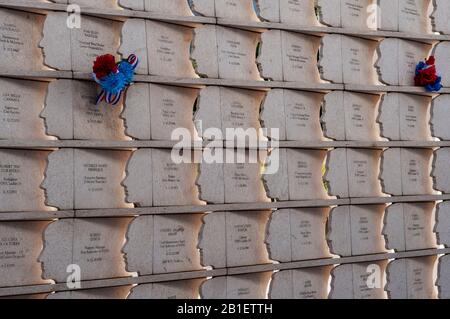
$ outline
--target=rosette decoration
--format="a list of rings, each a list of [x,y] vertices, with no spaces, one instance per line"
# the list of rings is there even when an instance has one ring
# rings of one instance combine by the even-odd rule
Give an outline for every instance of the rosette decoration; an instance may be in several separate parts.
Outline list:
[[[437,73],[434,56],[430,56],[429,58],[424,61],[420,61],[416,66],[415,75],[415,85],[424,87],[427,92],[435,92],[439,91],[442,87],[441,80],[443,79]]]
[[[139,62],[138,58],[133,54],[126,59],[124,59],[116,63],[114,55],[107,54],[106,55],[98,56],[95,61],[93,67],[93,79],[101,86],[102,90],[97,99],[96,104],[98,105],[100,102],[104,101],[109,104],[116,105],[120,100],[125,91],[132,82],[134,77],[134,72]]]

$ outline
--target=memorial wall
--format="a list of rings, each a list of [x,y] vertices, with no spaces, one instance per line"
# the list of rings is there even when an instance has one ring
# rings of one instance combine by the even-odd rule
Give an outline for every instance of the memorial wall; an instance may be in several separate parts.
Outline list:
[[[159,299],[283,299],[450,298],[450,0],[437,0],[0,0],[0,294],[0,298],[65,299],[70,298]],[[95,102],[101,88],[92,78],[93,61],[105,53],[124,60],[133,53],[139,60],[133,81],[115,105]],[[416,65],[432,55],[443,87],[431,90],[415,83]]]

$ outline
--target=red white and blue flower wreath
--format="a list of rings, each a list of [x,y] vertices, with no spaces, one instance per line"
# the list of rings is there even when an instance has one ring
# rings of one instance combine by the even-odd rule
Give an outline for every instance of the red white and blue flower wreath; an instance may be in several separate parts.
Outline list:
[[[421,61],[416,65],[414,82],[416,86],[420,86],[424,87],[427,92],[435,92],[439,91],[442,87],[442,82],[441,84],[442,78],[437,73],[435,62],[435,56],[431,56],[423,61]]]
[[[117,63],[114,56],[110,54],[105,54],[107,55],[98,56],[95,61],[93,67],[93,79],[101,86],[102,90],[97,99],[96,103],[97,105],[101,102],[104,101],[109,104],[116,105],[120,100],[123,94],[131,83],[133,82],[134,72],[140,60],[133,54]]]

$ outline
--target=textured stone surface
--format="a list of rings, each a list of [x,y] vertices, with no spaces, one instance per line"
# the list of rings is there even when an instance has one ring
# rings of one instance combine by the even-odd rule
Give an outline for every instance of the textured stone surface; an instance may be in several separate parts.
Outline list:
[[[386,294],[383,289],[385,282],[383,274],[386,267],[387,261],[376,261],[378,262],[351,264],[343,264],[336,267],[332,270],[331,290],[329,296],[330,299],[386,299]],[[368,284],[373,287],[372,289]]]
[[[45,201],[44,190],[39,187],[44,179],[44,175],[46,164],[46,160],[49,152],[45,151],[14,150],[2,149],[0,151],[0,211],[36,211],[49,210],[50,208],[45,206]]]
[[[320,74],[322,79],[336,83],[374,85],[378,84],[376,70],[374,66],[375,59],[378,42],[344,35],[334,34],[327,34],[322,38],[321,47],[319,53],[319,63],[318,63]]]
[[[205,152],[212,152],[203,156],[213,160],[217,159],[224,162],[224,164],[204,160],[200,165],[198,178],[196,182],[200,190],[200,199],[210,203],[220,204],[221,203],[235,203],[266,202],[269,200],[266,196],[263,183],[261,179],[261,168],[265,159],[260,157],[256,152],[252,151],[227,149],[226,151],[209,149]]]
[[[436,233],[437,243],[446,247],[450,247],[450,201],[445,201],[440,203],[436,207],[436,222],[434,228],[434,232]]]
[[[329,251],[325,236],[327,220],[330,208],[326,208],[311,208],[281,209],[273,212],[267,226],[265,242],[271,259],[281,262],[288,262],[313,259],[326,258],[330,257]]]
[[[379,120],[381,131],[381,135],[391,140],[419,141],[430,140],[432,139],[430,128],[430,108],[431,98],[429,97],[409,94],[393,93],[388,93],[382,96],[382,100],[380,104],[378,122]],[[438,132],[440,128],[439,120],[435,119]],[[436,109],[439,114],[439,105]]]
[[[434,218],[434,212],[435,202],[424,202],[422,203],[396,203],[389,206],[386,210],[384,220],[383,234],[386,241],[386,248],[398,251],[403,251],[436,248],[436,237],[433,232]]]
[[[129,295],[127,299],[198,299],[200,286],[203,283],[204,279],[193,279],[189,280],[183,280],[177,281],[156,283],[146,284],[141,284],[136,286],[132,288]]]
[[[264,272],[262,273],[257,273],[241,275],[221,277],[215,277],[204,282],[201,287],[200,292],[202,299],[267,299],[267,289],[272,273],[273,272]]]
[[[381,253],[385,252],[384,245],[384,240],[382,236],[382,224],[385,205],[352,205],[350,206],[338,206],[331,211],[329,220],[327,226],[327,240],[330,247],[330,251],[335,254],[342,256],[348,256],[370,254]]]
[[[398,196],[403,195],[415,195],[434,194],[432,179],[430,176],[431,162],[433,151],[428,149],[407,149],[391,148],[384,151],[382,157],[380,179],[385,193]]]
[[[44,82],[19,80],[0,78],[0,134],[0,139],[29,139],[36,140],[49,138],[45,133],[44,120],[39,116],[42,111],[48,84]]]
[[[432,134],[433,136],[443,140],[450,140],[450,127],[448,124],[450,120],[450,112],[448,112],[448,105],[450,105],[450,95],[446,94],[438,95],[432,102],[431,113],[431,118],[430,122]]]
[[[243,266],[269,263],[268,255],[264,242],[266,224],[271,211],[249,211],[247,212],[215,212],[204,216],[203,221],[203,226],[199,236],[199,246],[203,265],[218,268]]]
[[[326,25],[335,27],[350,28],[358,30],[365,30],[374,29],[374,25],[370,21],[370,7],[377,3],[373,0],[352,0],[348,1],[340,0],[318,0],[317,4],[319,11],[320,22]]]
[[[388,264],[386,271],[387,283],[385,288],[390,299],[432,299],[436,298],[436,290],[434,280],[434,268],[436,260],[436,256],[430,256],[426,257],[422,257],[399,259],[393,261]]]
[[[381,41],[378,47],[378,59],[375,65],[379,75],[379,80],[383,83],[389,85],[414,86],[415,69],[418,62],[429,56],[432,46],[428,44],[426,44],[407,40],[392,38],[388,38]]]
[[[43,239],[42,232],[49,223],[48,221],[18,221],[16,222],[4,222],[0,223],[0,231],[1,235],[0,242],[0,267],[2,270],[2,275],[0,279],[0,287],[34,285],[49,283],[41,278],[41,264],[37,261],[43,245]]]
[[[378,104],[380,99],[380,95],[363,94],[350,92],[334,91],[326,95],[324,99],[321,121],[323,124],[325,136],[334,140],[375,141],[380,139],[379,127],[376,122],[378,111]]]
[[[105,279],[110,278],[127,276],[128,274],[125,269],[125,263],[121,252],[121,248],[124,241],[127,227],[131,219],[129,218],[94,218],[90,219],[65,219],[56,221],[50,224],[46,229],[43,236],[44,240],[44,248],[38,260],[42,263],[43,278],[48,279],[52,279],[58,282],[65,282],[70,273],[65,272],[69,266],[75,264],[79,266],[81,271],[81,280]]]
[[[382,196],[380,181],[378,180],[381,150],[357,149],[342,149],[338,148],[328,152],[326,167],[327,170],[325,174],[324,179],[328,187],[328,193],[333,196],[344,197],[377,197]]]
[[[110,104],[102,103],[96,106],[96,102],[98,91],[97,87],[91,83],[93,82],[68,80],[56,80],[49,84],[45,107],[41,115],[45,121],[47,134],[55,136],[60,139],[101,140],[127,140],[123,121],[120,117],[122,110],[122,105],[120,104],[112,108]]]
[[[0,51],[2,58],[0,61],[0,69],[5,70],[18,71],[16,70],[29,71],[39,70],[43,69],[43,58],[41,50],[39,48],[39,42],[42,35],[45,16],[41,15],[1,8],[0,11],[0,37],[2,39]]]
[[[290,270],[283,270],[273,274],[270,285],[269,296],[270,299],[327,299],[328,295],[328,283],[332,266],[326,266],[322,267],[309,268]]]

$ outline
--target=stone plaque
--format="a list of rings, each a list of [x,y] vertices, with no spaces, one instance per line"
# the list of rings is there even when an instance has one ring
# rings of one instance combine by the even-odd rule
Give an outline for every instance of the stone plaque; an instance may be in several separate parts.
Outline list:
[[[394,93],[388,93],[382,96],[378,120],[380,124],[381,132],[382,136],[395,141],[427,141],[432,139],[429,123],[430,121],[430,111],[431,97],[408,94]]]
[[[0,149],[0,211],[38,211],[51,210],[45,204],[44,190],[40,187],[44,177],[47,157],[50,152],[44,151],[16,150]]]
[[[431,19],[434,32],[439,32],[445,34],[450,34],[450,3],[445,0],[433,0],[434,10],[431,15]]]
[[[385,282],[384,273],[386,266],[387,260],[368,263],[348,264],[343,264],[336,267],[331,271],[332,276],[331,285],[331,290],[329,296],[330,299],[386,299],[386,294],[383,289]]]
[[[118,0],[119,7],[120,6],[124,8],[133,10],[142,11],[144,10],[144,0]]]
[[[217,37],[217,29],[216,25],[206,24],[196,27],[194,30],[194,37],[191,46],[191,55],[190,57],[196,72],[202,78],[219,78],[219,68],[217,56],[218,56]]]
[[[206,16],[212,17],[215,16],[215,1],[207,0],[188,0],[192,11],[195,15]]]
[[[331,211],[327,229],[327,239],[332,253],[345,257],[349,256],[382,253],[386,252],[384,248],[385,245],[382,233],[383,218],[385,207],[384,203],[383,205],[362,205],[338,206]]]
[[[172,0],[168,1],[152,0],[145,0],[145,10],[148,11],[162,14],[180,16],[191,16],[193,15],[190,8],[188,0]]]
[[[433,152],[431,149],[391,148],[385,150],[382,157],[381,166],[380,180],[383,187],[383,191],[388,194],[400,196],[403,195],[416,195],[433,194],[433,182],[430,176],[431,171],[431,160]]]
[[[327,220],[330,208],[325,207],[323,208],[311,208],[281,209],[273,212],[267,226],[265,242],[271,259],[281,262],[289,262],[314,259],[329,258],[330,256],[325,236]]]
[[[153,75],[182,77],[193,78],[197,77],[194,70],[192,63],[189,57],[191,42],[193,38],[193,29],[188,27],[180,26],[156,21],[146,20],[148,59],[149,67],[149,74]]]
[[[443,245],[448,248],[450,245],[450,201],[445,201],[440,203],[436,207],[436,221],[434,231],[436,234],[437,241],[439,245]]]
[[[389,85],[414,86],[415,69],[418,62],[429,56],[432,46],[427,44],[406,40],[394,38],[386,38],[380,42],[378,49],[378,59],[375,65],[379,75],[379,80],[383,83]]]
[[[123,254],[127,271],[137,273],[141,276],[153,274],[153,258],[154,236],[154,216],[148,215],[150,216],[140,216],[133,219],[129,225],[126,234],[126,241],[122,249]]]
[[[198,89],[165,86],[154,84],[150,84],[150,118],[151,136],[152,140],[169,140],[178,139],[178,137],[172,137],[172,132],[177,129],[184,128],[189,131],[191,138],[195,136],[195,129],[193,121],[193,110],[199,91]],[[132,124],[128,120],[128,125]]]
[[[42,186],[46,194],[46,204],[62,209],[124,208],[133,207],[125,202],[125,193],[121,184],[125,170],[126,163],[130,155],[129,151],[121,151],[70,149],[62,149],[49,154],[47,168],[45,172],[45,179]]]
[[[341,198],[350,197],[378,197],[382,196],[381,187],[378,177],[379,173],[379,166],[381,154],[381,150],[363,149],[346,149],[338,148],[328,152],[326,167],[326,172],[324,178],[327,185],[328,193],[332,196],[337,196]]]
[[[277,137],[274,133],[274,129],[279,129],[279,140],[308,141],[323,141],[324,139],[320,121],[321,103],[324,95],[320,93],[315,93],[291,90],[275,89],[271,89],[267,94],[261,108],[261,114],[260,118],[262,126],[268,130],[264,132],[268,138],[277,139]]]
[[[241,21],[259,21],[259,20],[256,14],[254,5],[255,1],[251,0],[214,0],[215,4],[215,14],[217,18],[229,19]]]
[[[118,9],[119,7],[117,2],[122,0],[93,0],[95,1],[89,0],[68,0],[69,5],[70,4],[77,4],[81,6],[88,7],[92,7],[108,9]],[[138,2],[142,0],[134,0]],[[59,1],[53,1],[56,2],[61,2]],[[68,2],[63,2],[66,3]]]
[[[276,81],[283,81],[283,56],[282,39],[281,35],[282,31],[273,29],[271,30],[267,30],[261,34],[261,38],[260,43],[258,50],[257,63],[258,67],[261,77],[267,80]]]
[[[39,44],[45,19],[44,15],[35,14],[19,11],[0,8],[0,51],[2,58],[0,61],[0,68],[4,70],[19,71],[17,70],[30,71],[39,70],[43,69],[43,59]]]
[[[2,274],[0,281],[0,287],[35,285],[49,283],[41,278],[41,267],[38,258],[43,245],[42,238],[42,232],[49,223],[46,221],[16,221],[12,222],[0,222],[0,267]]]
[[[64,219],[53,222],[46,229],[44,233],[44,248],[38,260],[42,263],[43,278],[48,279],[52,279],[59,283],[65,283],[68,275],[67,270],[70,265],[78,265],[81,270],[81,281],[129,276],[125,269],[125,265],[121,251],[124,240],[127,227],[131,219],[129,218],[90,218],[88,219]]]
[[[130,293],[127,299],[199,299],[199,294],[200,286],[204,281],[206,279],[196,279],[184,280],[169,282],[154,283],[148,284],[141,284],[136,286],[132,288]]]
[[[46,299],[77,299],[75,300],[84,299],[115,299],[126,299],[132,287],[131,284],[127,286],[111,287],[104,288],[100,288],[85,290],[64,291],[51,294],[48,295]]]
[[[440,299],[450,299],[450,285],[449,281],[450,275],[450,255],[445,255],[439,258],[439,259],[437,279],[436,284],[438,288],[439,296]]]
[[[215,277],[204,282],[201,287],[200,292],[202,299],[267,299],[267,289],[273,272],[264,272],[260,273],[220,277]]]
[[[60,139],[78,139],[82,140],[86,139],[97,140],[126,140],[128,139],[124,133],[124,126],[123,121],[120,117],[122,110],[122,105],[113,106],[103,103],[96,105],[96,101],[98,92],[96,85],[92,82],[67,80],[57,80],[50,83],[48,89],[45,107],[41,115],[45,121],[47,134],[55,136]]]
[[[378,0],[379,12],[379,20],[378,27],[380,30],[405,32],[414,33],[431,33],[431,22],[429,18],[432,7],[432,1],[430,0],[415,1],[407,0]]]
[[[203,221],[203,226],[199,236],[199,246],[203,265],[219,268],[243,266],[270,263],[264,241],[264,237],[267,221],[271,211],[249,211],[247,212],[215,212],[204,216]]]
[[[330,272],[333,266],[325,266],[321,267],[288,270],[284,270],[274,273],[270,284],[269,299],[327,299],[328,295],[328,287]]]
[[[121,43],[118,49],[118,53],[124,58],[126,58],[132,54],[136,55],[139,60],[139,63],[136,68],[135,71],[136,74],[149,74],[149,63],[147,47],[146,20],[142,19],[138,19],[128,18],[123,24],[121,31]]]
[[[448,124],[450,120],[450,114],[447,109],[450,104],[450,95],[446,94],[442,94],[433,99],[431,109],[431,118],[430,123],[431,127],[432,135],[442,140],[450,140],[450,127]]]
[[[225,79],[246,80],[261,80],[255,58],[260,37],[258,33],[240,30],[238,29],[221,27],[217,26],[218,63],[219,67],[219,78]],[[202,61],[197,60],[199,67]],[[206,59],[212,59],[209,55]]]
[[[261,21],[280,22],[280,18],[282,1],[278,0],[256,0],[258,1],[253,1],[254,9],[257,15]]]
[[[34,140],[43,139],[49,139],[45,133],[44,121],[40,117],[43,107],[45,98],[45,94],[48,84],[45,82],[18,80],[4,78],[0,78],[0,139],[30,139]]]
[[[450,192],[450,179],[449,174],[450,174],[449,170],[450,156],[450,148],[440,148],[434,152],[433,167],[431,174],[434,184],[434,189],[442,192],[446,194]]]
[[[434,280],[435,265],[436,261],[436,256],[428,256],[426,257],[419,257],[413,258],[397,259],[389,263],[386,270],[387,279],[386,290],[390,299],[435,299],[437,295]]]
[[[82,21],[81,28],[68,29],[66,25],[67,14],[60,12],[54,12],[47,15],[44,26],[43,37],[40,46],[42,47],[45,58],[44,62],[47,66],[58,69],[67,70],[72,70],[78,72],[92,72],[92,64],[98,56],[106,54],[113,54],[118,51],[120,40],[120,35],[122,26],[121,22],[87,16],[82,16]]]
[[[436,62],[435,64],[438,75],[442,75],[442,84],[445,88],[450,86],[450,80],[447,78],[450,73],[450,64],[448,61],[450,58],[449,49],[450,51],[450,41],[442,41],[435,45],[433,49],[433,55],[435,56]]]
[[[122,27],[122,23],[109,20],[83,16],[82,24],[80,29],[72,29],[71,32],[72,70],[82,72],[92,72],[92,64],[96,57],[105,54],[113,54],[118,51],[120,40],[120,31]],[[53,45],[57,45],[55,42]]]
[[[124,98],[124,108],[121,116],[124,120],[125,134],[135,139],[144,140],[151,140],[151,134],[150,99],[150,88],[151,84],[145,83],[133,83],[128,89]]]
[[[137,217],[131,222],[126,235],[127,240],[122,250],[126,264],[126,269],[131,272],[137,272],[140,276],[153,274],[197,270],[202,269],[200,262],[200,256],[199,252],[196,248],[201,225],[202,214],[185,214],[181,215],[149,216],[141,216]],[[145,289],[138,294],[148,293],[148,289]]]
[[[200,205],[199,192],[196,183],[198,171],[198,165],[191,160],[192,152],[184,150],[182,155],[176,157],[184,162],[178,163],[175,162],[170,150],[154,149],[152,151],[153,191],[153,206],[195,205]]]
[[[297,33],[282,31],[270,30],[266,36],[264,32],[261,37],[261,54],[258,58],[258,63],[261,70],[261,75],[265,78],[275,80],[292,81],[299,82],[316,83],[320,82],[320,76],[318,70],[316,57],[320,46],[320,38],[314,36],[304,35]],[[281,60],[279,52],[281,47]],[[279,73],[282,69],[282,74]]]
[[[258,138],[260,127],[259,116],[261,104],[265,96],[265,92],[249,90],[211,86],[209,86],[201,90],[197,111],[194,118],[196,122],[200,121],[202,130],[199,134],[205,139],[222,140],[234,139],[235,136],[239,136],[237,130],[243,130],[246,132],[253,133],[253,138]],[[235,129],[236,134],[232,134],[231,129]],[[220,129],[221,136],[216,136]],[[212,137],[208,132],[215,133]]]
[[[317,3],[320,22],[326,25],[334,27],[350,28],[357,30],[369,30],[377,28],[373,23],[371,15],[376,5],[376,0],[316,0]]]
[[[154,227],[153,270],[154,274],[186,271],[201,270],[200,258],[200,254],[197,248],[198,240],[198,236],[202,223],[202,214],[184,214],[182,215],[158,215],[154,217]]]
[[[296,25],[313,26],[319,24],[315,12],[315,0],[279,0],[280,23]],[[276,8],[274,6],[273,10]],[[277,2],[276,0],[273,2]]]
[[[289,149],[280,149],[275,160],[279,160],[280,164],[280,168],[277,173],[269,175],[264,175],[263,178],[268,196],[274,199],[283,200],[297,200],[324,199],[328,198],[322,179],[322,168],[327,154],[325,150],[311,150]],[[273,152],[267,160],[272,160],[274,155]],[[288,186],[284,186],[287,180]]]
[[[258,151],[240,149],[236,150],[230,149],[213,149],[209,148],[204,150],[203,156],[204,160],[200,165],[198,178],[196,182],[199,187],[200,193],[200,199],[210,203],[218,204],[229,203],[242,203],[265,202],[270,201],[266,196],[263,183],[261,179],[261,173],[264,159],[257,155]]]
[[[130,156],[130,152],[126,151],[90,150],[84,150],[78,149],[74,151],[74,164],[75,174],[74,178],[75,192],[75,209],[103,208],[122,208],[133,207],[125,202],[125,194],[124,189],[121,185],[123,178],[127,161]]]
[[[375,141],[380,140],[380,131],[376,121],[378,113],[378,104],[381,96],[373,94],[365,94],[339,91],[335,91],[328,94],[324,97],[323,107],[321,121],[323,123],[324,133],[326,137],[336,140],[355,141]]]
[[[374,85],[378,84],[377,75],[374,65],[378,42],[344,35],[334,34],[326,34],[322,39],[322,45],[319,52],[319,70],[322,79],[335,83],[356,84]]]
[[[122,183],[124,187],[126,196],[126,201],[133,204],[138,207],[148,207],[153,206],[153,181],[152,158],[152,149],[140,149],[133,152],[128,161],[126,168],[126,176]]]
[[[435,202],[424,202],[422,203],[396,203],[389,206],[385,211],[383,234],[386,242],[386,248],[398,251],[404,251],[436,248],[436,238],[433,232],[434,218],[434,212]]]

